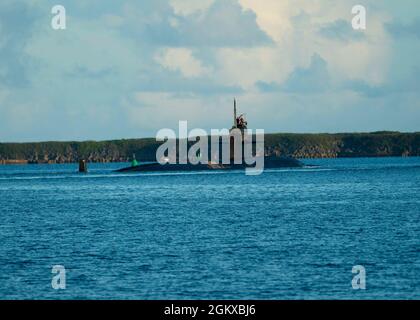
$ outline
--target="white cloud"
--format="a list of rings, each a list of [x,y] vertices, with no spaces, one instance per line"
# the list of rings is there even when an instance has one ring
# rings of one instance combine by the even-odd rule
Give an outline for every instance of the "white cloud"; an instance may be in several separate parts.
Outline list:
[[[155,60],[164,67],[168,69],[173,71],[177,71],[181,72],[183,76],[187,78],[191,78],[203,76],[209,73],[210,69],[203,66],[201,62],[196,58],[192,55],[192,50],[185,48],[165,48],[155,55]]]
[[[267,0],[263,1],[247,0],[238,0],[244,9],[248,9],[254,11],[257,16],[257,23],[261,29],[267,33],[272,39],[279,42],[293,29],[289,20],[292,6],[290,1]]]
[[[170,0],[170,3],[174,10],[175,14],[184,16],[192,14],[201,11],[203,11],[210,7],[214,2],[214,0]]]
[[[219,67],[214,77],[222,81],[227,85],[239,86],[246,90],[252,90],[255,82],[260,81],[273,82],[271,81],[281,82],[285,80],[287,76],[293,69],[293,67],[288,59],[286,54],[281,48],[275,47],[261,47],[257,48],[246,49],[236,48],[224,48],[216,51],[216,56]]]
[[[392,45],[390,38],[383,29],[383,23],[389,20],[389,14],[379,8],[368,11],[368,27],[365,33],[365,38],[360,41],[349,41],[345,43],[336,39],[327,39],[319,34],[320,28],[329,23],[333,23],[338,20],[347,21],[351,25],[352,14],[351,9],[354,4],[351,0],[337,1],[314,0],[309,2],[302,0],[269,0],[265,1],[239,0],[243,8],[252,10],[256,13],[258,26],[263,30],[275,41],[275,45],[270,49],[270,55],[257,55],[253,60],[252,67],[248,67],[251,71],[245,76],[238,74],[238,65],[231,69],[233,63],[225,49],[221,55],[227,57],[223,67],[227,79],[235,78],[243,85],[249,86],[253,76],[255,81],[261,80],[268,82],[275,81],[280,82],[286,79],[288,73],[291,73],[293,69],[308,65],[313,54],[318,53],[327,61],[329,70],[334,81],[339,82],[345,79],[361,79],[373,85],[383,84],[389,73],[386,66],[389,64]],[[252,50],[241,50],[237,59],[243,62],[243,56],[250,56]]]

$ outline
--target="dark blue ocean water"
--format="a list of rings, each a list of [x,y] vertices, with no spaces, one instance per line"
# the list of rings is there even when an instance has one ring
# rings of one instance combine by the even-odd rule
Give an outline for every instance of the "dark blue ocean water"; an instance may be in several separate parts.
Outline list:
[[[126,164],[89,164],[90,173],[86,175],[76,173],[77,165],[50,165],[0,166],[0,299],[106,299],[110,298],[135,299],[340,299],[420,299],[420,158],[381,158],[377,159],[350,159],[304,160],[317,168],[267,170],[262,176],[247,176],[242,172],[224,172],[148,174],[118,174],[111,171]],[[52,265],[63,265],[66,269],[66,290],[56,290],[51,287]],[[366,290],[352,290],[353,265],[363,265],[366,270]]]

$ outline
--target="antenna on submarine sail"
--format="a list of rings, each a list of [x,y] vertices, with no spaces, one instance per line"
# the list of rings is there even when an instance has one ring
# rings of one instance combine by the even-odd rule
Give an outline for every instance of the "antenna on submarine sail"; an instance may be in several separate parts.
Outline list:
[[[233,128],[237,128],[237,115],[236,102],[236,98],[234,98],[234,115],[233,124]]]

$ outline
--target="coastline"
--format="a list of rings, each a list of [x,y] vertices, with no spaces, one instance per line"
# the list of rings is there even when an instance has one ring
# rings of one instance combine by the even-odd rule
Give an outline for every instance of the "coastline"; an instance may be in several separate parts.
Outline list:
[[[406,133],[384,131],[380,132],[364,133],[310,134],[283,133],[271,134],[265,134],[265,156],[285,156],[300,159],[335,158],[382,157],[403,157],[420,156],[420,132]],[[137,160],[143,162],[154,161],[156,152],[161,143],[152,138],[142,138],[138,139],[128,139],[101,141],[63,142],[4,143],[0,143],[0,165],[33,164],[48,164],[75,163],[82,159],[95,163],[129,162],[134,154]]]

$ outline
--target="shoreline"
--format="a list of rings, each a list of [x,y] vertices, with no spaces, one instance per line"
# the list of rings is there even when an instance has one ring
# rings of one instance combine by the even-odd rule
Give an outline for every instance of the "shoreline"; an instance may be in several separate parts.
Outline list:
[[[31,162],[27,160],[11,159],[9,160],[0,160],[0,166],[6,166],[29,165],[60,165],[71,164],[78,165],[78,162],[63,162],[47,161]],[[420,157],[419,155],[373,155],[371,156],[349,156],[327,157],[316,157],[294,158],[298,160],[319,159],[352,159],[375,158],[413,158]],[[131,163],[131,161],[92,161],[88,163],[100,164],[101,163],[105,164],[106,163]],[[141,162],[145,162],[149,163],[152,161],[146,160],[139,160],[141,166]]]
[[[420,156],[420,132],[406,133],[384,131],[368,133],[308,134],[287,133],[265,134],[264,147],[265,156],[289,157],[300,159],[338,158],[377,157],[405,157]],[[163,142],[158,142],[152,138],[143,138],[139,139],[127,139],[102,141],[66,142],[4,143],[0,143],[0,165],[31,164],[76,163],[82,159],[92,163],[129,162],[135,157],[138,161],[145,162],[156,161],[156,151]],[[196,142],[188,142],[189,147]]]

